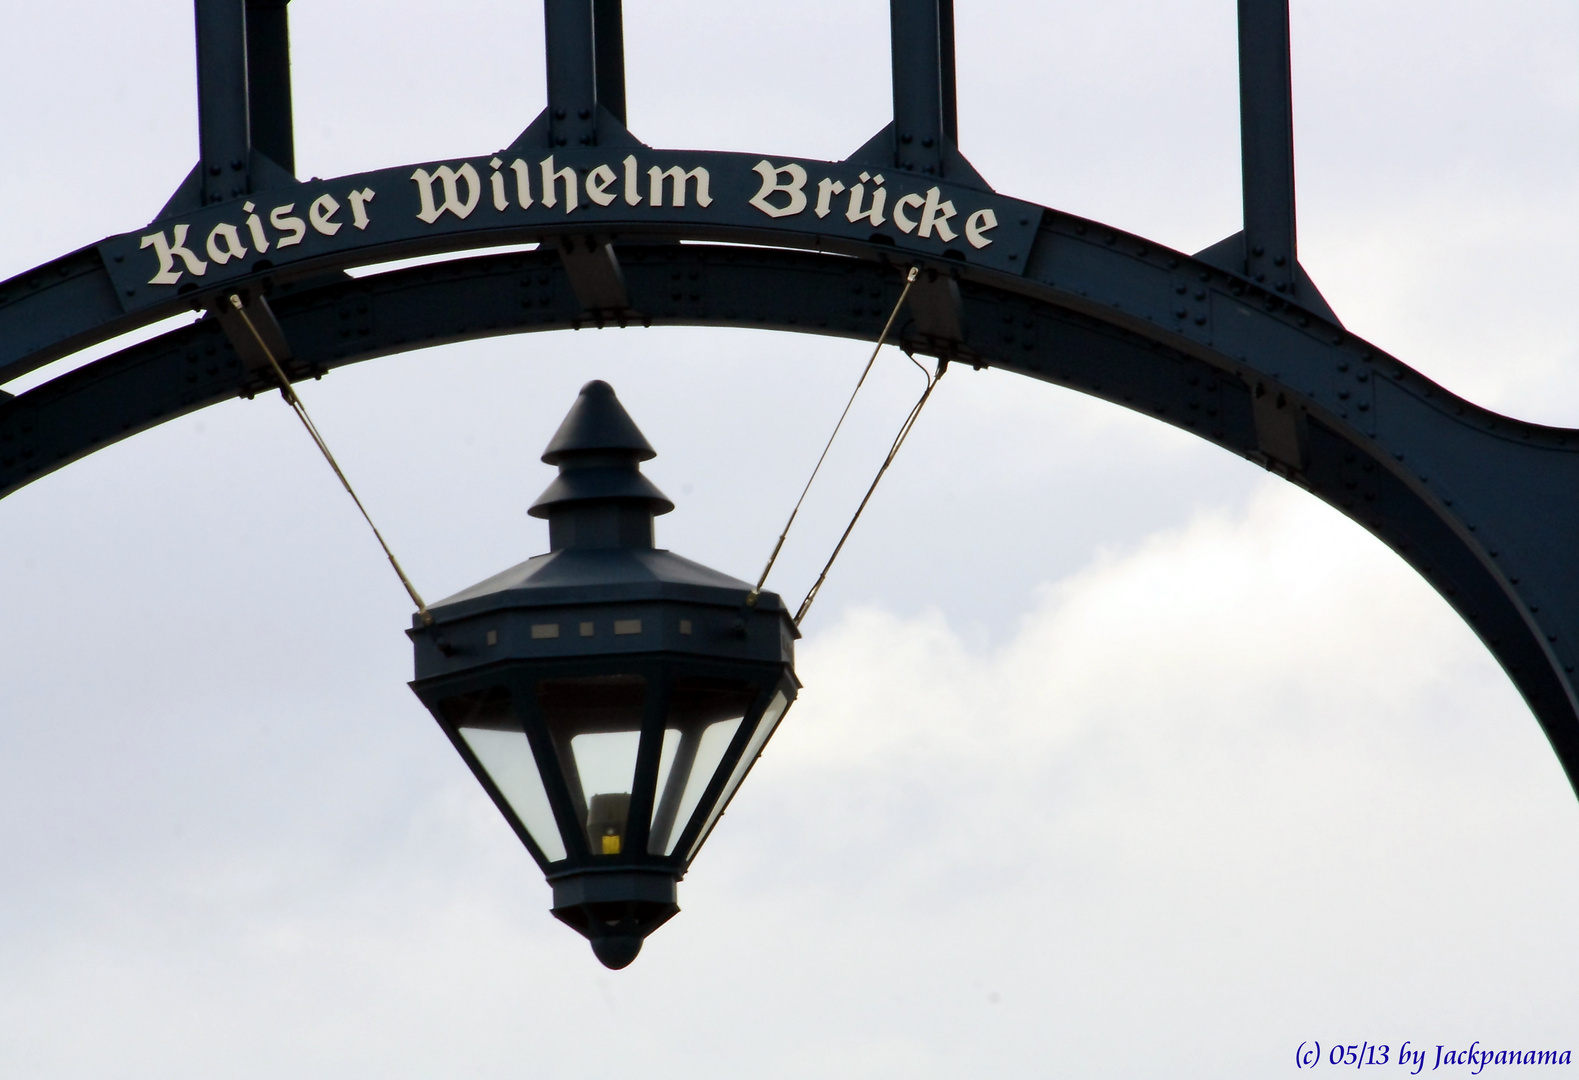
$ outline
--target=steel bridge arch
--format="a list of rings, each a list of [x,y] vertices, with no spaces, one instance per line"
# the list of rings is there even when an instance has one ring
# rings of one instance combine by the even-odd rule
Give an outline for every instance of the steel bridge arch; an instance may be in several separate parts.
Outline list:
[[[134,433],[238,395],[249,397],[273,385],[253,346],[220,305],[234,295],[247,302],[299,380],[382,355],[486,336],[599,326],[734,326],[875,340],[910,264],[925,268],[898,332],[900,345],[950,362],[998,367],[1107,399],[1182,428],[1279,473],[1363,525],[1419,571],[1472,627],[1518,686],[1579,793],[1579,571],[1570,555],[1579,532],[1579,431],[1534,425],[1477,408],[1344,329],[1299,267],[1294,248],[1291,132],[1287,108],[1287,16],[1283,0],[1241,0],[1241,77],[1245,84],[1245,232],[1193,256],[1083,218],[997,196],[954,149],[949,0],[894,0],[895,122],[844,163],[650,149],[623,129],[623,92],[590,29],[618,3],[549,0],[550,107],[501,155],[297,184],[276,126],[245,122],[260,102],[221,84],[218,56],[238,54],[257,71],[278,60],[237,28],[285,4],[244,0],[198,0],[204,159],[155,222],[0,283],[0,380],[193,306],[208,312],[197,322],[67,372],[16,397],[0,396],[0,496]],[[551,219],[439,213],[419,228],[411,223],[425,177],[472,168],[472,202],[483,198],[489,164],[517,152],[589,171],[622,155],[712,168],[719,216],[632,200]],[[329,244],[327,227],[288,258],[254,259],[150,290],[126,268],[156,232],[170,245],[239,220],[243,200],[307,206],[373,189],[405,192],[404,217]],[[783,197],[752,210],[747,194],[792,164],[850,178],[881,167],[920,198],[992,207],[1005,229],[998,253],[792,213]],[[450,260],[350,279],[342,271],[397,257],[445,253]],[[487,247],[528,242],[537,249],[490,255]]]

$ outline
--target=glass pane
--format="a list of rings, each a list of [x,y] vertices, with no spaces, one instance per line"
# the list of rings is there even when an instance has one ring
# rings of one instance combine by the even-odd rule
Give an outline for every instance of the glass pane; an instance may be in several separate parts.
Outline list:
[[[677,679],[672,687],[665,731],[665,757],[673,744],[672,760],[666,769],[660,762],[661,776],[657,791],[648,845],[649,853],[671,855],[726,753],[756,695],[756,687],[749,683],[696,679]]]
[[[440,708],[457,730],[488,776],[549,862],[566,859],[567,851],[557,826],[539,770],[522,726],[511,709],[508,690],[498,687],[483,693],[463,695],[443,702]]]
[[[593,856],[620,855],[624,847],[646,691],[646,679],[631,674],[542,681],[537,689],[540,707],[563,771],[577,818]]]
[[[730,776],[718,800],[711,809],[706,823],[697,836],[686,856],[687,861],[693,858],[707,837],[732,796],[780,722],[789,704],[789,700],[785,692],[781,690],[775,694]]]
[[[681,740],[678,729],[668,727],[663,734],[660,759],[656,785],[656,791],[660,793],[664,791],[673,768],[674,760]]]
[[[639,731],[618,731],[575,735],[571,740],[571,746],[587,807],[587,828],[593,854],[620,854],[627,820],[639,743]]]

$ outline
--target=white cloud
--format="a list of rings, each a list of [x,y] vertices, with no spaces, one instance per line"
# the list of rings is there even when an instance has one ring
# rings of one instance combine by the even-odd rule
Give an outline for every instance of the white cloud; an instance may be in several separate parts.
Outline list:
[[[1246,1076],[1283,1070],[1299,1040],[1550,1043],[1572,1035],[1579,838],[1574,798],[1533,720],[1487,655],[1430,589],[1359,529],[1255,469],[1142,417],[998,373],[951,373],[836,570],[802,643],[806,693],[681,890],[685,910],[625,973],[603,972],[579,938],[549,918],[543,880],[406,690],[405,603],[355,516],[277,401],[233,402],[98,454],[1,503],[0,948],[0,1072],[18,1077],[566,1077],[629,1072],[675,1077]],[[1506,409],[1561,422],[1572,413],[1575,143],[1574,6],[1557,0],[1442,5],[1329,0],[1294,4],[1302,253],[1349,325],[1433,376]],[[847,343],[744,333],[635,331],[473,344],[339,372],[304,394],[420,584],[441,594],[542,546],[521,511],[546,478],[534,458],[581,380],[611,377],[663,455],[652,470],[682,509],[659,526],[667,544],[738,574],[758,566],[865,353]],[[1238,227],[1232,4],[1129,0],[1110,5],[960,4],[961,115],[966,153],[1003,190],[1192,247]],[[34,5],[0,39],[7,170],[0,180],[5,275],[146,219],[196,157],[188,3]],[[515,3],[446,9],[322,0],[292,12],[301,172],[329,174],[494,147],[514,136],[542,103],[538,18]],[[882,5],[671,5],[628,1],[631,117],[649,142],[839,156],[882,126],[889,106]],[[774,583],[808,581],[915,388],[886,369]]]
[[[937,613],[905,619],[871,608],[851,612],[802,648],[806,691],[682,888],[683,912],[625,973],[603,973],[575,934],[551,922],[535,871],[458,766],[446,760],[422,785],[370,793],[376,840],[352,814],[180,858],[159,882],[122,868],[54,920],[42,918],[0,972],[0,1002],[13,1026],[0,1052],[49,1076],[226,1074],[567,1076],[635,1069],[672,1077],[1087,1075],[1267,1076],[1304,1040],[1560,1039],[1570,1032],[1579,941],[1565,908],[1579,881],[1579,832],[1570,792],[1529,713],[1471,635],[1403,564],[1339,516],[1270,480],[1244,513],[1205,513],[1046,587],[1011,638],[987,649],[968,646]],[[96,1033],[67,1051],[59,1042],[69,1015]]]

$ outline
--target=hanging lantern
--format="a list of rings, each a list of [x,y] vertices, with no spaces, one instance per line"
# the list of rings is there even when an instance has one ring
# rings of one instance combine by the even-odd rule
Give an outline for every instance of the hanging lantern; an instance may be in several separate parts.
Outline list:
[[[549,522],[550,550],[431,606],[433,626],[414,625],[415,690],[544,872],[553,889],[553,914],[586,936],[603,964],[619,969],[634,960],[645,937],[677,912],[676,886],[797,694],[792,645],[798,633],[779,597],[765,591],[749,605],[750,585],[654,546],[653,518],[674,506],[639,470],[655,453],[605,382],[588,382],[541,458],[560,472],[528,512]]]

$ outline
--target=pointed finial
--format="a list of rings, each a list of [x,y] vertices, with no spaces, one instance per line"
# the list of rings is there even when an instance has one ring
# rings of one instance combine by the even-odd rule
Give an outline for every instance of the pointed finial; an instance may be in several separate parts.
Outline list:
[[[586,452],[628,451],[634,454],[637,461],[646,461],[655,457],[656,453],[619,401],[611,385],[601,380],[593,380],[583,386],[576,400],[543,453],[541,460],[550,465],[558,465],[568,455]]]
[[[627,547],[648,548],[653,547],[653,517],[674,510],[674,504],[640,472],[640,462],[657,456],[606,382],[596,380],[586,384],[542,456],[542,460],[559,468],[559,475],[529,508],[529,515],[550,520],[550,549]]]

